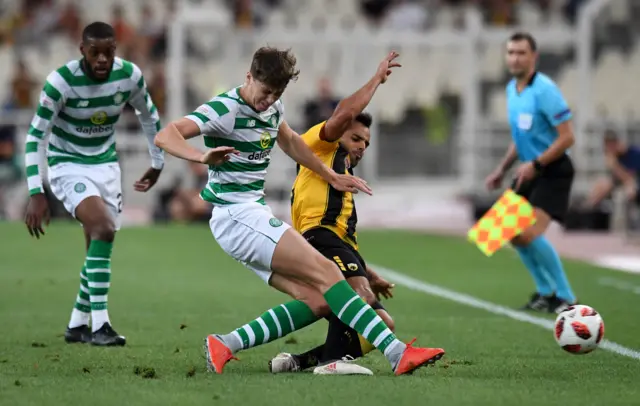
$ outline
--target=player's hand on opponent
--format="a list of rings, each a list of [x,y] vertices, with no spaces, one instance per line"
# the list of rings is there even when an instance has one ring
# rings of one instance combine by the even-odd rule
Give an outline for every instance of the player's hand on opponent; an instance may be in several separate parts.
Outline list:
[[[141,192],[145,192],[152,188],[157,182],[162,170],[160,169],[149,168],[143,175],[139,180],[134,183],[134,190]]]
[[[333,188],[341,192],[350,192],[355,194],[361,191],[369,195],[372,195],[372,191],[367,182],[360,178],[359,177],[345,174],[336,174],[333,179],[330,183]]]
[[[377,70],[376,74],[380,79],[381,83],[385,83],[392,72],[392,68],[401,67],[402,65],[394,61],[399,55],[396,51],[391,51],[380,64]]]
[[[39,193],[31,196],[28,203],[25,218],[25,223],[30,234],[39,240],[40,236],[45,234],[42,223],[44,221],[47,226],[49,225],[50,217],[50,212],[47,200],[43,193]]]
[[[501,187],[504,176],[504,170],[503,172],[500,168],[496,168],[492,173],[488,175],[485,181],[485,184],[488,190],[493,190],[497,189]]]
[[[373,292],[376,296],[377,300],[381,300],[380,296],[384,297],[385,299],[389,299],[393,297],[392,289],[395,287],[395,284],[389,282],[380,276],[375,276],[370,281],[370,285]]]
[[[232,154],[239,154],[239,151],[232,147],[219,147],[210,149],[202,155],[199,162],[205,164],[209,165],[218,166],[230,160]]]
[[[386,299],[392,298],[393,296],[391,289],[395,287],[395,285],[387,281],[378,274],[372,269],[368,266],[366,266],[366,270],[369,275],[370,286],[372,290],[376,296],[377,300],[380,300],[380,294]]]

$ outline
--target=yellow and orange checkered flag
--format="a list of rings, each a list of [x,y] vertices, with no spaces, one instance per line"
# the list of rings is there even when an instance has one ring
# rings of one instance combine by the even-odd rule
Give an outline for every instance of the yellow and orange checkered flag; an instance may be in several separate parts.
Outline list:
[[[521,233],[536,222],[535,212],[533,207],[526,199],[521,196],[516,194],[512,189],[507,189],[494,205],[490,209],[469,231],[467,237],[472,242],[487,256],[491,256],[513,238]]]

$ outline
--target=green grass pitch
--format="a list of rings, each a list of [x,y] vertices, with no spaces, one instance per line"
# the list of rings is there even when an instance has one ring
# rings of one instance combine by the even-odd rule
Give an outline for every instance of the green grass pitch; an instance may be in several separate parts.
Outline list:
[[[2,223],[0,232],[0,405],[143,405],[188,405],[205,404],[298,406],[302,404],[433,405],[636,405],[640,398],[640,361],[602,350],[581,357],[564,353],[554,341],[551,331],[398,286],[395,298],[384,303],[395,319],[400,339],[408,340],[416,336],[420,345],[445,347],[447,355],[437,366],[421,369],[412,376],[394,378],[384,358],[376,352],[359,361],[374,371],[374,377],[318,377],[310,373],[269,375],[266,364],[278,351],[299,352],[324,341],[326,321],[274,343],[238,354],[241,361],[229,364],[222,375],[207,374],[201,347],[205,334],[230,331],[286,299],[226,255],[217,246],[207,226],[174,226],[125,229],[118,234],[114,250],[109,308],[114,327],[128,339],[126,348],[96,348],[86,345],[66,345],[61,338],[79,285],[79,273],[84,255],[81,229],[73,223],[53,223],[42,241],[31,240],[23,225]],[[506,306],[517,307],[527,298],[533,284],[513,253],[505,249],[489,260],[465,240],[391,231],[362,231],[360,238],[364,259],[424,281]],[[600,284],[602,278],[615,279],[620,284],[640,286],[640,276],[606,270],[575,262],[567,262],[567,270],[581,302],[597,308],[606,322],[606,338],[631,348],[640,349],[640,295]]]

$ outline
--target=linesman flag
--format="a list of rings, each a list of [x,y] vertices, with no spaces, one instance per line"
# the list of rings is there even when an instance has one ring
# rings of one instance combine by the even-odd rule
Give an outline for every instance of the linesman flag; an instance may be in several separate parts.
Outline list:
[[[472,242],[486,255],[490,257],[512,239],[534,224],[536,221],[534,208],[525,198],[517,194],[511,189],[507,189],[503,194],[490,209],[469,231],[467,237]]]

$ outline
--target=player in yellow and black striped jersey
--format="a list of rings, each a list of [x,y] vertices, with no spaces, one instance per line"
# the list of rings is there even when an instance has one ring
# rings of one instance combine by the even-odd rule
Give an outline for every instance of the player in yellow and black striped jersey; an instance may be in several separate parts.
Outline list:
[[[389,327],[393,330],[393,321],[376,297],[381,294],[385,297],[391,297],[391,285],[368,267],[358,250],[356,227],[357,215],[353,194],[336,190],[326,181],[307,168],[298,166],[296,178],[292,189],[291,204],[292,225],[315,248],[326,257],[334,261],[354,290],[373,307]],[[340,102],[332,115],[327,121],[317,124],[301,136],[305,142],[320,159],[337,173],[353,175],[353,169],[358,165],[370,143],[371,114],[362,112],[371,99],[379,83],[372,79],[354,94]],[[349,355],[357,359],[374,348],[354,330],[333,316],[329,321],[329,329],[325,344],[300,355],[280,354],[269,363],[271,372],[288,372],[302,370],[342,358]]]
[[[357,216],[353,194],[349,192],[340,192],[336,190],[327,182],[308,169],[297,165],[297,176],[293,186],[292,195],[292,224],[302,234],[317,228],[322,228],[330,231],[337,236],[345,243],[357,250],[356,228]],[[302,137],[305,142],[324,163],[338,173],[353,175],[353,168],[358,164],[370,142],[370,133],[369,128],[373,119],[366,113],[361,113],[356,116],[344,137],[338,140],[326,141],[325,128],[326,122],[322,122],[308,130]]]

